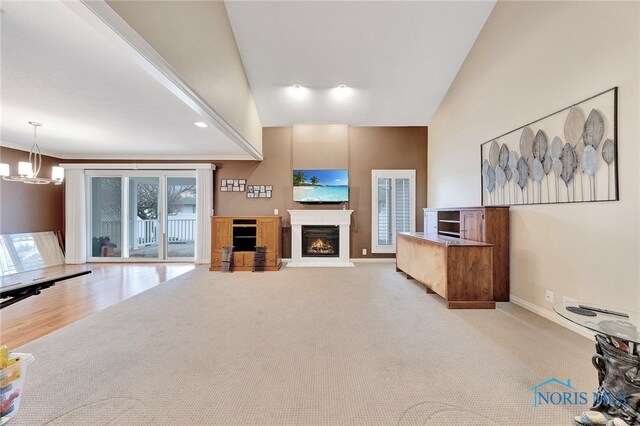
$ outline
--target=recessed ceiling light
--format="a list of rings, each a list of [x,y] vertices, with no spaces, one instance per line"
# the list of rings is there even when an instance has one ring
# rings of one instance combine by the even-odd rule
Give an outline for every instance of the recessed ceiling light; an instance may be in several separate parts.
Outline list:
[[[299,90],[303,87],[298,83],[297,83],[293,85],[293,89],[295,90]]]
[[[200,121],[198,122],[194,122],[194,125],[201,128],[207,128],[208,126],[208,124],[204,122],[200,122]]]
[[[338,89],[338,91],[342,92],[346,91],[347,88],[345,84],[340,84],[337,89]]]

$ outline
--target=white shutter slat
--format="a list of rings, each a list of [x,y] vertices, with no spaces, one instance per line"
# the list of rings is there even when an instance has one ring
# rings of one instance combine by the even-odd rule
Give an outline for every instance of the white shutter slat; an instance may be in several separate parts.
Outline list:
[[[411,229],[411,203],[410,184],[408,178],[398,178],[396,181],[396,201],[395,205],[396,213],[396,232],[409,232]]]
[[[387,178],[380,178],[378,181],[378,244],[383,245],[389,245],[393,242],[391,240],[392,234],[392,228],[391,217],[392,213],[391,196],[391,179]]]

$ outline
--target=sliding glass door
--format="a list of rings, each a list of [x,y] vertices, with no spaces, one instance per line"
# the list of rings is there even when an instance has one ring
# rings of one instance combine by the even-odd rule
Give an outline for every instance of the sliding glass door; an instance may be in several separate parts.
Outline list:
[[[152,259],[161,259],[162,231],[160,222],[162,207],[160,197],[160,177],[128,177],[128,210],[127,214],[128,226],[128,252],[122,257]]]
[[[88,172],[88,205],[90,232],[90,259],[96,261],[103,259],[130,261],[194,260],[194,250],[196,239],[196,180],[193,172],[176,171],[163,173],[148,171],[137,172],[109,171],[94,175]],[[113,176],[102,176],[107,173]]]
[[[119,177],[95,177],[91,179],[90,190],[91,195],[89,204],[91,232],[88,233],[91,239],[89,249],[90,256],[94,258],[103,258],[122,257],[122,189],[122,179]]]
[[[194,258],[195,254],[196,220],[196,177],[167,177],[166,194],[166,199],[167,211],[165,227],[166,231],[166,248],[167,258],[174,259]]]

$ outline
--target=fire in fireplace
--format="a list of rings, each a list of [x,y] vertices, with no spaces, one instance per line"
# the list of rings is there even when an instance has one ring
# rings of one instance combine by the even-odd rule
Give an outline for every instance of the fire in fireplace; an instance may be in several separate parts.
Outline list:
[[[339,226],[332,226],[302,225],[302,257],[339,257]]]

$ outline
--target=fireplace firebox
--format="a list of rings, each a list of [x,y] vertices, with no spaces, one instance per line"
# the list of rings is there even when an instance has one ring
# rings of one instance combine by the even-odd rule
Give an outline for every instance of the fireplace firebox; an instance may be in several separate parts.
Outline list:
[[[302,225],[302,257],[339,257],[339,226],[335,225]]]

